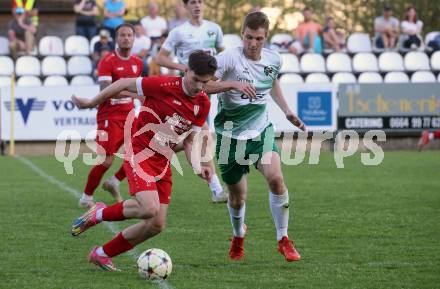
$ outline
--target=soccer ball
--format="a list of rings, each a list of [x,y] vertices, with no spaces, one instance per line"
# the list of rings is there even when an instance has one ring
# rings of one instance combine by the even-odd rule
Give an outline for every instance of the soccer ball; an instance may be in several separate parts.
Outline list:
[[[164,251],[160,249],[153,248],[143,252],[139,257],[137,261],[139,277],[152,280],[155,279],[165,279],[171,274],[172,268],[172,264],[170,256]]]

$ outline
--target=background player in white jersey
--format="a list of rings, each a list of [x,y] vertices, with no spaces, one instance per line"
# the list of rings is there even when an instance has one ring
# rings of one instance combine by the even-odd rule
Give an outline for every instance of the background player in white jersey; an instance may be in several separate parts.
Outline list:
[[[172,69],[179,70],[182,74],[188,69],[188,58],[191,53],[196,50],[202,50],[212,55],[223,50],[223,35],[221,27],[216,23],[203,19],[204,5],[204,0],[182,0],[188,13],[189,20],[177,27],[171,30],[164,44],[156,57],[157,64]],[[214,173],[209,186],[212,193],[212,199],[215,203],[227,201],[227,193],[224,191],[216,174]],[[212,141],[208,132],[208,136],[207,141],[206,151],[212,152]],[[169,55],[175,52],[179,63],[173,62]],[[208,165],[215,172],[214,162],[211,160]],[[204,124],[203,130],[208,130],[208,125]]]
[[[233,237],[229,253],[230,258],[234,260],[241,259],[244,255],[244,239],[246,228],[244,223],[245,215],[245,202],[247,194],[247,175],[250,163],[254,163],[256,167],[266,179],[270,190],[269,194],[270,206],[277,233],[278,249],[288,262],[300,260],[300,256],[293,246],[287,235],[289,213],[289,200],[288,191],[283,179],[278,151],[275,141],[273,127],[268,118],[267,105],[271,91],[273,99],[285,114],[287,119],[300,129],[305,130],[303,122],[295,116],[287,104],[281,91],[277,77],[282,64],[280,55],[276,52],[263,48],[268,35],[269,21],[266,15],[261,12],[254,12],[247,15],[244,21],[242,32],[244,46],[225,51],[217,56],[218,68],[215,77],[221,81],[211,83],[205,90],[209,93],[224,92],[219,95],[219,100],[221,108],[214,121],[217,135],[216,153],[223,181],[228,185],[229,193],[228,208],[233,229]]]

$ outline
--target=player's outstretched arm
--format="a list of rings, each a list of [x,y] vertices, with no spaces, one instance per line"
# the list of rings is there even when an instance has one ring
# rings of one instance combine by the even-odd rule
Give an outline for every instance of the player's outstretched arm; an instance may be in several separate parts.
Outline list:
[[[88,98],[82,98],[72,94],[72,100],[78,108],[92,108],[102,103],[106,100],[119,94],[123,91],[127,91],[131,93],[136,93],[137,91],[136,82],[136,78],[127,78],[123,79],[120,79],[108,86],[100,92],[94,97],[90,99]]]
[[[285,114],[287,119],[294,125],[300,129],[304,131],[306,131],[306,129],[305,125],[300,118],[295,115],[291,110],[286,102],[280,87],[279,82],[277,79],[273,81],[272,96],[273,99],[280,108]]]
[[[192,167],[195,173],[200,177],[210,182],[213,173],[210,167],[204,166],[202,165],[201,160],[202,143],[203,139],[201,132],[197,132],[192,131],[184,140],[183,143],[185,154],[188,162]]]
[[[186,65],[173,62],[173,61],[170,56],[171,53],[163,48],[161,48],[157,55],[156,54],[155,60],[158,65],[161,66],[165,67],[169,69],[173,69],[185,72],[188,68]]]
[[[256,99],[256,91],[255,87],[251,84],[246,82],[234,81],[218,81],[212,80],[214,81],[210,81],[205,85],[204,90],[207,94],[214,94],[224,92],[231,90],[237,90],[243,93],[249,97],[251,99]]]

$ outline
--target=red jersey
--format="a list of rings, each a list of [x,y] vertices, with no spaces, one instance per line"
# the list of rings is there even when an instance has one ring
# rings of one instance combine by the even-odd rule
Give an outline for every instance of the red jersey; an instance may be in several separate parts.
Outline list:
[[[125,59],[117,55],[115,51],[113,51],[101,59],[98,65],[98,81],[109,81],[114,82],[122,78],[132,78],[140,76],[143,68],[143,62],[138,56],[131,56]],[[129,97],[128,98],[110,99],[99,105],[98,109],[97,118],[98,122],[106,120],[125,120],[129,112],[134,108],[133,99]]]
[[[138,153],[146,148],[149,148],[156,153],[148,159],[153,162],[158,169],[162,169],[167,165],[169,154],[172,154],[172,148],[189,134],[191,129],[199,132],[207,117],[210,109],[210,102],[206,93],[202,91],[193,97],[187,95],[184,90],[182,82],[183,77],[158,77],[141,77],[137,79],[137,93],[145,98],[141,111],[137,119],[137,128],[132,140],[134,153]]]

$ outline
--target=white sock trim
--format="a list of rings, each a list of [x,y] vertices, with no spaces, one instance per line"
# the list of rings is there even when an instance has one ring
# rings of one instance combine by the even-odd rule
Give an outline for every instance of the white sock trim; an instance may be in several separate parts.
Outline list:
[[[102,246],[100,247],[98,247],[96,251],[96,252],[99,256],[108,258],[108,255],[106,254],[105,253]]]
[[[239,210],[235,209],[230,206],[229,202],[228,201],[227,205],[233,229],[233,234],[235,237],[239,237],[243,238],[245,235],[244,225],[245,213],[245,203]]]
[[[97,209],[96,215],[96,219],[100,222],[102,222],[102,219],[103,209],[99,209],[98,211]]]
[[[93,201],[93,196],[87,195],[88,194],[83,193],[80,200],[83,202],[86,202]]]
[[[287,231],[288,231],[289,211],[289,197],[287,189],[283,195],[276,195],[269,191],[269,201],[272,214],[276,230],[277,240],[281,240],[284,236],[288,236]]]

